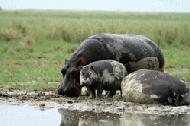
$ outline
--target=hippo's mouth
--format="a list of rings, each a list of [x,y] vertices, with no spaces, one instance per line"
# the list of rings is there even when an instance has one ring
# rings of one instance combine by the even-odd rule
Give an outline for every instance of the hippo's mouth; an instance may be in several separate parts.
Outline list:
[[[81,88],[80,87],[80,80],[76,79],[74,79],[73,82],[72,86],[66,90],[64,92],[65,95],[69,97],[79,97],[80,95]]]
[[[63,80],[61,85],[59,89],[58,90],[58,94],[63,95],[65,95],[69,97],[76,97],[80,96],[80,88],[81,90],[80,85],[80,69],[73,68],[69,70],[67,70],[67,72],[64,77],[64,80]]]
[[[74,87],[70,89],[65,92],[65,95],[69,97],[79,97],[80,95],[80,88],[74,88]]]

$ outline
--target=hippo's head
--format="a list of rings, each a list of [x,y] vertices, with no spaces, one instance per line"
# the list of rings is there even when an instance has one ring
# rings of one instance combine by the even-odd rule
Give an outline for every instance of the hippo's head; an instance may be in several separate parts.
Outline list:
[[[187,92],[186,90],[185,95],[182,95],[182,99],[180,103],[178,104],[181,105],[190,105],[190,88],[188,86],[187,88]]]
[[[61,95],[65,95],[69,97],[78,97],[80,94],[80,78],[79,73],[80,75],[80,69],[72,68],[73,69],[69,68],[64,76],[64,78],[60,85],[58,89],[58,94]]]
[[[64,79],[63,80],[60,85],[58,89],[58,94],[61,95],[65,95],[71,97],[78,97],[80,94],[80,70],[82,67],[82,66],[86,64],[84,57],[74,57],[73,59],[73,57],[68,61],[66,61],[64,66],[61,70],[62,75]]]
[[[94,68],[91,64],[90,66],[88,65],[86,66],[85,66],[81,69],[80,74],[80,83],[81,87],[84,86],[90,85],[94,83],[93,82],[97,80],[97,75],[94,70]]]

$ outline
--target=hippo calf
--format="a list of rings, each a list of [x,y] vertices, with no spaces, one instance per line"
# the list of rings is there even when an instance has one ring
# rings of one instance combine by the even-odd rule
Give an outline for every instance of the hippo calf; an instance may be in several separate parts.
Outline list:
[[[61,70],[61,72],[64,78],[58,89],[58,94],[60,95],[64,95],[72,97],[78,97],[80,94],[80,69],[84,66],[95,61],[102,60],[115,60],[123,64],[125,67],[128,73],[134,72],[135,71],[139,69],[152,69],[162,71],[164,71],[164,57],[162,53],[160,48],[153,41],[146,37],[141,35],[117,34],[102,33],[90,37],[84,40],[81,44],[79,48],[73,53],[68,61]]]
[[[83,67],[80,72],[80,83],[81,87],[84,86],[85,86],[89,89],[90,93],[90,97],[93,98],[96,96],[96,88],[97,90],[97,96],[100,97],[101,97],[103,90],[110,91],[109,94],[110,98],[111,97],[116,94],[116,90],[120,90],[121,92],[121,82],[127,73],[125,68],[124,65],[116,61],[112,60],[100,60],[89,64]]]
[[[165,73],[157,71],[144,69],[140,69],[140,70],[134,72],[130,74],[124,78],[121,85],[122,89],[122,94],[123,98],[127,101],[141,103],[145,103],[143,104],[150,103],[158,103],[166,105],[171,105],[175,106],[182,105],[186,105],[190,104],[190,100],[189,89],[188,84],[183,81],[174,77],[171,76]]]

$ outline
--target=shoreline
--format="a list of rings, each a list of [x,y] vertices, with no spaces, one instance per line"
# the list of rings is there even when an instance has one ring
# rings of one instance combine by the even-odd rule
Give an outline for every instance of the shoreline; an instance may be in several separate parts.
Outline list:
[[[111,98],[106,98],[104,97],[100,99],[90,99],[86,96],[82,96],[75,98],[71,98],[55,94],[55,92],[48,92],[36,91],[32,92],[20,91],[11,91],[1,90],[0,93],[0,105],[12,105],[21,106],[26,105],[34,107],[38,109],[43,110],[54,108],[61,109],[65,109],[73,111],[83,112],[87,111],[96,113],[100,113],[107,112],[113,114],[122,114],[126,113],[141,114],[148,114],[163,115],[190,114],[190,105],[186,106],[179,106],[175,107],[171,106],[166,106],[158,104],[140,104],[128,102],[125,102],[121,99],[117,97],[117,94],[113,99]]]

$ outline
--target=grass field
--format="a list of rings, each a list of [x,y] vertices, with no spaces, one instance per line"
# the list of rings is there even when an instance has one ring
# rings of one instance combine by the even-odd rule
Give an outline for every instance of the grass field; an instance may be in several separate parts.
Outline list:
[[[1,11],[0,16],[0,87],[5,88],[31,90],[39,90],[56,88],[59,82],[62,78],[60,73],[60,69],[64,62],[64,60],[70,56],[74,49],[76,49],[84,39],[91,35],[103,32],[122,34],[128,33],[133,34],[142,34],[154,40],[162,49],[164,53],[166,61],[166,72],[173,75],[190,82],[190,27],[190,13],[130,13],[108,12],[84,12],[62,11],[48,11],[8,12]]]

